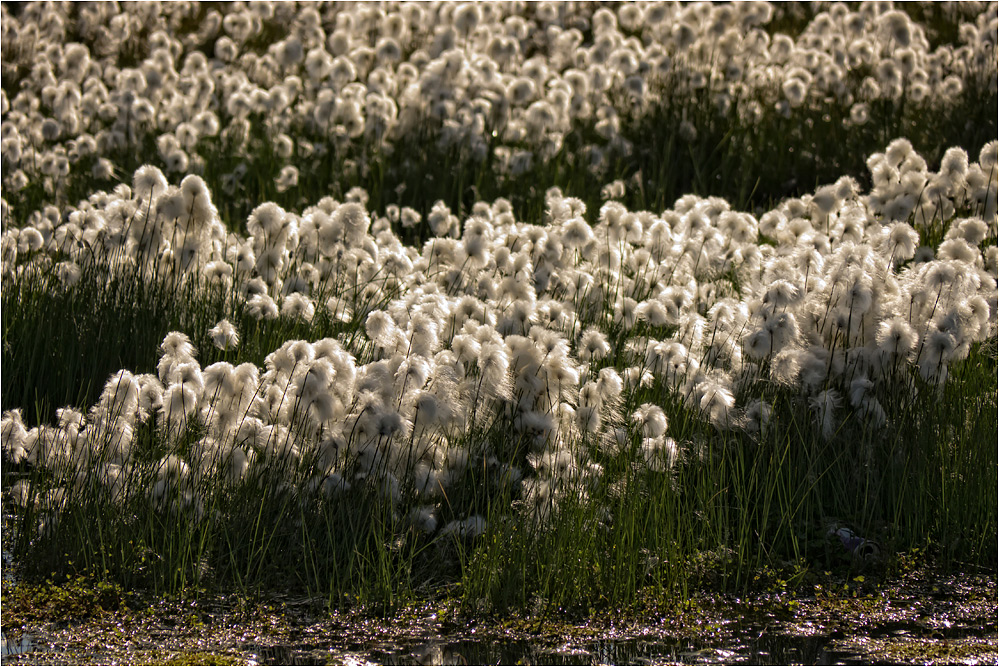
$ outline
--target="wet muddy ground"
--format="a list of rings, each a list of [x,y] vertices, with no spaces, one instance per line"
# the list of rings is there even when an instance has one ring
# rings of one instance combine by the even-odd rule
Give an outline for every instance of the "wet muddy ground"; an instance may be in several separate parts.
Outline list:
[[[862,577],[828,581],[794,593],[762,593],[748,599],[700,594],[673,608],[627,615],[602,613],[582,621],[566,619],[557,610],[536,618],[470,617],[443,603],[410,607],[385,619],[367,612],[323,614],[302,600],[248,603],[234,598],[203,598],[196,601],[128,601],[111,612],[92,600],[90,610],[56,621],[44,617],[47,607],[34,608],[28,599],[5,592],[3,616],[3,664],[554,664],[997,664],[997,591],[994,573],[943,577],[911,576],[891,585],[866,583]]]

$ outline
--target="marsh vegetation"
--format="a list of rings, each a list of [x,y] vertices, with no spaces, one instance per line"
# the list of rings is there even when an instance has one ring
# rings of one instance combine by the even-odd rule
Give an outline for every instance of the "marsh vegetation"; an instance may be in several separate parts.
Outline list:
[[[12,548],[19,577],[28,582],[69,575],[166,596],[204,590],[254,595],[286,589],[335,610],[373,604],[386,611],[445,594],[468,613],[620,610],[686,598],[695,590],[750,591],[769,575],[796,586],[818,572],[892,572],[913,549],[943,568],[995,567],[997,542],[997,175],[996,3],[801,6],[780,4],[401,3],[397,4],[183,3],[3,5],[2,395],[3,503],[13,516]]]

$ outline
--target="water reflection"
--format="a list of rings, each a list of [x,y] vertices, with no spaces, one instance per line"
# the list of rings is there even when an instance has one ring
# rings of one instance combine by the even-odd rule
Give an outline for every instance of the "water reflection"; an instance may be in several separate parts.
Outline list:
[[[814,635],[801,637],[764,634],[751,641],[728,643],[723,647],[697,645],[691,641],[674,641],[633,639],[588,641],[560,646],[548,646],[527,640],[480,639],[444,640],[427,643],[403,642],[376,647],[356,645],[345,650],[326,645],[249,646],[244,648],[253,656],[253,663],[261,665],[320,665],[333,663],[359,665],[497,665],[526,664],[565,665],[661,665],[665,664],[698,665],[744,664],[763,665],[806,664],[868,664],[868,657],[852,651],[833,648],[830,636]]]
[[[2,647],[0,647],[0,657],[5,662],[8,657],[27,653],[33,651],[33,640],[32,635],[25,633],[14,639],[8,637],[6,633],[2,633]]]
[[[644,638],[580,639],[560,644],[550,639],[487,637],[439,637],[428,640],[412,636],[387,639],[352,639],[341,635],[317,634],[304,641],[270,644],[246,643],[232,647],[250,665],[495,665],[499,664],[592,665],[755,665],[816,664],[854,665],[893,662],[897,659],[867,643],[876,641],[869,632],[865,641],[852,642],[839,631],[792,634],[776,628],[747,626],[716,640]],[[3,664],[42,664],[41,656],[53,657],[51,643],[26,633],[14,639],[3,635]],[[960,657],[965,664],[986,664],[995,660],[994,624],[980,629],[990,638]],[[933,656],[928,662],[952,664],[957,654],[943,655],[933,651],[923,642],[934,641],[924,636],[920,642],[920,655]],[[86,662],[104,662],[107,657],[90,654]]]

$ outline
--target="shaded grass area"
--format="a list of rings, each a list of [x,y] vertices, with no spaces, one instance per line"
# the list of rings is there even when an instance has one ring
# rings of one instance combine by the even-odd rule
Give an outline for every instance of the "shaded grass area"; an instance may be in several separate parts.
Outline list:
[[[725,197],[737,210],[764,211],[783,199],[811,193],[820,185],[832,183],[842,176],[855,177],[865,190],[871,185],[865,160],[897,137],[906,137],[929,164],[938,164],[945,149],[958,145],[976,157],[984,144],[997,138],[997,97],[990,92],[989,75],[983,71],[969,78],[970,85],[962,92],[950,114],[935,113],[928,102],[914,104],[910,99],[870,101],[867,121],[861,125],[850,122],[850,107],[830,99],[819,105],[790,109],[787,118],[771,108],[779,95],[731,101],[727,111],[721,111],[709,94],[696,94],[677,102],[673,82],[664,82],[660,95],[662,101],[626,125],[637,150],[631,158],[620,160],[619,177],[643,179],[642,185],[629,191],[634,207],[658,210],[669,207],[680,196],[688,192]],[[684,118],[696,119],[696,139],[685,138],[679,129]],[[738,110],[753,102],[764,112],[752,120]],[[859,80],[871,73],[859,70],[850,73]]]
[[[235,298],[234,290],[220,285],[208,286],[204,279],[193,273],[182,283],[148,274],[132,266],[110,268],[106,263],[85,263],[78,284],[64,287],[48,262],[30,267],[31,257],[26,258],[26,271],[6,280],[0,300],[2,311],[2,410],[21,408],[27,423],[48,423],[55,418],[55,409],[65,406],[92,406],[110,375],[123,368],[138,373],[155,373],[160,344],[168,331],[185,331],[198,350],[203,367],[218,361],[263,365],[265,357],[288,339],[315,340],[347,331],[348,337],[361,335],[360,314],[345,321],[333,317],[327,308],[320,308],[311,323],[291,319],[259,320],[246,313],[244,300]],[[241,335],[238,351],[216,349],[207,331],[223,319],[231,320]]]

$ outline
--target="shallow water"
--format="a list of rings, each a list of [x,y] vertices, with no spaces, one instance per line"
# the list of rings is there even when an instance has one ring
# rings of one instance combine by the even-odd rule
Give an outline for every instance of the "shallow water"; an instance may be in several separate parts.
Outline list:
[[[321,643],[267,646],[246,644],[223,651],[209,651],[212,656],[230,656],[237,664],[260,665],[317,665],[340,664],[367,665],[498,665],[509,664],[582,665],[723,665],[735,664],[758,665],[807,664],[819,665],[906,664],[994,664],[996,659],[994,635],[991,642],[952,643],[950,652],[915,653],[910,650],[903,655],[866,650],[828,636],[764,635],[728,644],[724,647],[701,647],[697,642],[632,639],[567,642],[561,646],[548,646],[529,640],[473,640],[418,642],[395,642],[383,645],[338,647],[336,640]],[[24,633],[17,640],[3,639],[2,664],[146,663],[150,654],[113,650],[82,655],[74,651],[64,653],[57,648],[36,646],[33,636]],[[153,662],[176,662],[188,651],[163,651]]]
[[[749,664],[766,665],[789,664],[869,664],[863,655],[851,650],[837,650],[828,645],[828,638],[779,636],[765,637],[724,648],[699,647],[695,642],[630,639],[619,640],[609,639],[565,644],[561,646],[543,646],[529,640],[467,640],[404,644],[394,647],[341,652],[329,649],[324,646],[268,647],[256,654],[255,662],[262,665],[322,665],[337,662],[371,663],[389,665],[427,664],[440,665],[502,665],[525,664],[566,665],[642,664]]]
[[[338,650],[326,644],[262,646],[251,660],[261,665],[317,665],[338,663],[397,665],[418,664],[447,665],[509,665],[516,664],[583,665],[625,664],[634,665],[701,665],[726,664],[771,665],[798,664],[829,665],[895,664],[908,662],[929,663],[995,664],[996,644],[993,624],[991,641],[988,637],[951,641],[948,649],[941,640],[935,640],[935,646],[910,645],[921,635],[916,629],[899,629],[892,643],[873,645],[868,641],[877,637],[847,637],[839,631],[809,635],[791,635],[759,628],[745,628],[715,645],[694,639],[638,638],[583,640],[569,640],[559,645],[528,639],[474,639],[444,640],[425,643],[402,641],[379,647],[357,646],[350,650]]]
[[[997,664],[996,577],[979,575],[907,582],[893,587],[858,588],[835,596],[825,594],[792,598],[766,594],[747,600],[706,596],[684,611],[647,619],[616,620],[610,617],[579,623],[552,620],[498,619],[489,621],[438,613],[429,607],[413,608],[390,621],[362,615],[314,615],[302,606],[275,604],[248,609],[227,599],[191,602],[156,602],[138,611],[107,613],[79,621],[27,623],[3,629],[3,664],[175,664],[196,663],[269,665],[370,664],[433,664],[437,665],[506,664],[592,665],[605,664]]]
[[[20,654],[30,654],[34,649],[34,644],[32,635],[27,633],[23,633],[15,640],[9,639],[5,632],[2,635],[2,644],[0,644],[0,661],[6,662],[8,656]]]

